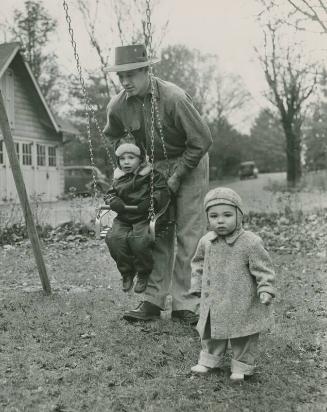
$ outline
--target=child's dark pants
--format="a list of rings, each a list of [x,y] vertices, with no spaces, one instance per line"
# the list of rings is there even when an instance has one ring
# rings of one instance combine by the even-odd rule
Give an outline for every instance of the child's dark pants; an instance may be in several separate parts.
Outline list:
[[[149,235],[149,221],[143,221],[131,224],[123,222],[115,218],[111,230],[107,232],[106,243],[112,256],[116,263],[119,271],[123,277],[135,276],[136,273],[143,277],[148,277],[152,271],[153,267],[153,258],[152,254],[153,244]]]

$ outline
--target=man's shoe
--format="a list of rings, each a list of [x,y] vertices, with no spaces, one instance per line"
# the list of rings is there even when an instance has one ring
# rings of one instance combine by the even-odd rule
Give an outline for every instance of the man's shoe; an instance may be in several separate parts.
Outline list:
[[[138,276],[137,279],[136,286],[135,284],[134,291],[136,293],[142,293],[146,290],[148,281],[148,279],[149,278],[145,277]]]
[[[122,288],[124,292],[127,292],[132,288],[133,284],[133,277],[129,276],[124,276],[123,279]]]
[[[198,322],[199,318],[200,317],[193,312],[188,310],[175,310],[177,311],[172,311],[172,319],[174,320],[178,320],[182,322],[184,322],[190,325],[196,325]]]
[[[148,321],[153,320],[160,319],[160,316],[161,308],[149,302],[145,301],[140,303],[138,307],[134,310],[125,313],[123,316],[124,319],[132,322],[135,321]]]

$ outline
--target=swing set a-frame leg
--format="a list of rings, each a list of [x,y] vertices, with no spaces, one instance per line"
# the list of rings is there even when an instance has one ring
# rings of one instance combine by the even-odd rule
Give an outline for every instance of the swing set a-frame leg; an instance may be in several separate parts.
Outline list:
[[[16,187],[25,219],[27,230],[31,243],[43,289],[46,294],[50,294],[51,290],[50,283],[47,274],[46,268],[41,250],[40,243],[38,235],[29,203],[25,185],[19,163],[15,149],[15,147],[6,111],[2,94],[0,90],[0,126],[4,140]]]

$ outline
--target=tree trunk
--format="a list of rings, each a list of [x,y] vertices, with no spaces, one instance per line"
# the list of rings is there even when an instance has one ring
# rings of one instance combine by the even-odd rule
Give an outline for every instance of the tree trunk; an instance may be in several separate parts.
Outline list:
[[[301,161],[301,140],[298,133],[295,133],[292,128],[285,128],[286,141],[287,149],[287,182],[289,187],[294,188],[299,182],[302,174]]]

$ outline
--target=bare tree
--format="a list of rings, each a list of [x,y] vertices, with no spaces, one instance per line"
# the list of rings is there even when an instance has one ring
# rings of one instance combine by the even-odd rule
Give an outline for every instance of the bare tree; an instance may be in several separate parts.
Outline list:
[[[313,66],[305,63],[299,49],[298,51],[295,44],[283,48],[279,41],[279,35],[280,21],[275,24],[268,22],[264,28],[264,49],[262,53],[257,49],[257,54],[262,64],[265,75],[270,91],[267,96],[270,101],[278,110],[286,140],[287,168],[287,179],[289,186],[294,187],[298,182],[301,176],[301,129],[303,121],[306,101],[312,93],[317,82],[317,74]]]
[[[252,99],[251,94],[246,89],[240,77],[233,74],[219,73],[216,69],[216,73],[214,76],[212,81],[210,97],[207,103],[206,113],[209,118],[214,118],[218,125],[223,124],[227,121],[232,124],[233,124],[232,118],[236,113],[241,111]]]
[[[91,45],[93,46],[99,59],[100,65],[101,76],[103,80],[106,87],[105,88],[108,100],[110,96],[112,88],[116,94],[118,91],[118,87],[107,74],[105,69],[108,63],[108,55],[106,55],[103,49],[100,45],[96,32],[96,22],[98,17],[99,7],[99,0],[94,3],[94,14],[92,17],[89,4],[87,0],[78,0],[78,6],[83,16],[84,21]]]
[[[160,63],[157,67],[158,76],[165,80],[173,82],[185,90],[192,98],[200,112],[210,121],[214,120],[220,124],[231,120],[231,117],[238,111],[242,110],[244,106],[250,99],[250,95],[246,90],[239,76],[221,72],[219,66],[219,59],[217,55],[202,52],[196,49],[192,49],[180,44],[168,46],[162,50]]]
[[[91,45],[93,46],[99,59],[101,75],[106,86],[107,94],[109,99],[112,92],[117,93],[120,88],[107,73],[106,67],[110,61],[109,50],[119,43],[122,45],[126,44],[147,43],[148,39],[148,34],[146,8],[146,4],[145,0],[111,0],[109,8],[107,2],[103,4],[98,0],[92,3],[88,0],[78,0],[78,7],[82,14]],[[106,47],[101,36],[98,32],[97,21],[101,13],[105,13],[109,16],[107,28],[108,33],[106,37],[112,40],[110,47]],[[151,27],[151,36],[154,35],[154,49],[156,49],[162,41],[167,29],[168,23],[168,19],[159,29],[152,22]],[[161,0],[157,0],[151,3],[150,15],[152,15],[154,8],[158,6]]]
[[[327,34],[327,4],[326,0],[287,0],[288,4],[291,6],[292,12],[296,15],[302,16],[304,19],[308,19],[314,22],[319,26],[323,33]]]

